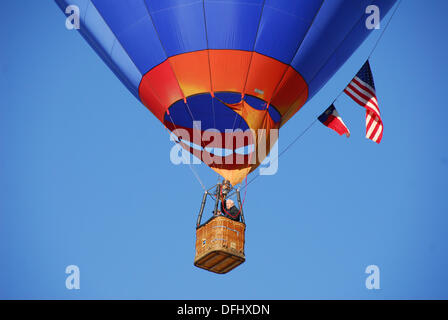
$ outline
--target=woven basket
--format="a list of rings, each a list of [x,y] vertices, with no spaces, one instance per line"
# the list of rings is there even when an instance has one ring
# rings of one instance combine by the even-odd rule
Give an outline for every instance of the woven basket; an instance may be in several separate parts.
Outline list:
[[[196,253],[194,263],[195,266],[205,269],[209,271],[221,274],[229,272],[245,261],[244,249],[245,237],[245,224],[240,222],[234,221],[225,217],[217,216],[198,228],[196,231]]]

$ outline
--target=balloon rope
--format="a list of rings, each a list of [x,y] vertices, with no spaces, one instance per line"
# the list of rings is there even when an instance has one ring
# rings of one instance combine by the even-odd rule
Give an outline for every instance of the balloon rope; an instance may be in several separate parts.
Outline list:
[[[299,135],[283,149],[280,153],[278,158],[280,157],[294,144],[312,127],[317,121],[319,119],[315,118],[308,127],[301,132],[300,135]]]
[[[202,181],[199,176],[199,175],[193,167],[189,161],[188,164],[190,168],[190,169],[195,177],[200,184],[204,191],[207,191]],[[171,120],[171,122],[174,126],[176,131],[177,129],[177,127],[172,118],[171,114],[168,113],[169,116]],[[168,131],[169,135],[173,134],[175,136],[175,134],[171,131],[165,126],[164,126],[167,131]],[[180,143],[180,139],[179,141],[175,141],[175,143]],[[176,137],[178,140],[179,138],[176,135]]]
[[[378,44],[385,32],[394,16],[396,12],[402,1],[403,0],[399,0],[399,1],[387,23],[385,27],[378,38],[368,57],[368,59],[371,57],[376,48]]]
[[[288,151],[290,147],[296,143],[299,139],[303,137],[306,132],[310,130],[312,126],[316,123],[318,119],[316,117],[293,141],[292,141],[280,152],[278,157],[274,160],[274,164],[286,151]],[[260,176],[260,173],[259,172],[248,182],[248,184],[246,180],[246,186],[242,188],[246,189],[244,190],[246,191],[248,185],[249,185],[256,179]],[[246,178],[247,180],[247,175]]]
[[[395,8],[382,31],[380,35],[376,41],[368,56],[366,60],[369,60],[373,54],[379,43],[390,23],[402,1],[403,0],[399,0]],[[336,102],[340,96],[344,93],[344,90],[342,90],[333,101],[332,104]]]
[[[382,32],[378,38],[368,57],[368,59],[371,57],[375,50],[379,42],[384,34],[401,3],[402,1],[403,0],[399,0],[394,10],[391,15],[391,16]],[[279,155],[278,158],[279,158],[294,144],[316,123],[318,119],[317,118],[305,129],[290,143],[283,150]],[[259,173],[251,179],[246,185],[244,188],[246,189],[249,184],[250,184],[261,175]],[[333,103],[337,100],[344,91],[342,90],[340,94],[334,99]],[[278,162],[278,159],[274,160]]]
[[[200,184],[203,189],[203,190],[207,192],[207,190],[204,185],[199,175],[190,163],[188,163],[191,170],[194,175]]]
[[[317,71],[313,76],[308,83],[312,83],[317,76],[318,76],[321,71],[327,64],[330,60],[332,56],[336,53],[345,42],[348,37],[351,33],[357,26],[359,22],[363,19],[364,15],[361,15],[361,16],[358,20],[353,26],[350,30],[345,36],[339,44],[333,51],[332,53]],[[286,111],[283,115],[282,118],[286,118],[290,114],[292,105]],[[304,88],[300,93],[300,96],[305,90]],[[373,49],[370,54],[370,56],[373,52]],[[384,28],[383,32],[383,34],[385,30]],[[342,94],[340,93],[338,97]],[[395,9],[394,14],[396,10],[397,9]]]

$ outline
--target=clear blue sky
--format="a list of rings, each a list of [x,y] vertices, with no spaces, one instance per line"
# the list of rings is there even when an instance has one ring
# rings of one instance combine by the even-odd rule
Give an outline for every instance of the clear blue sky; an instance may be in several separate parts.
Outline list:
[[[369,299],[448,298],[448,205],[446,201],[448,186],[447,104],[446,100],[448,65],[446,61],[448,46],[445,21],[448,3],[442,0],[404,0],[371,59],[385,129],[382,143],[378,145],[364,138],[364,110],[343,95],[335,104],[352,133],[350,138],[341,137],[318,123],[281,159],[277,175],[261,177],[249,186],[244,209],[247,221],[246,262],[227,275],[217,275],[193,267],[196,216],[203,191],[187,166],[175,166],[168,160],[172,143],[158,120],[131,95],[76,31],[66,30],[64,15],[53,1],[23,1],[2,1],[0,5],[0,201],[0,298],[7,299],[106,299],[113,298],[136,299]],[[375,32],[334,77],[281,131],[280,150],[329,105],[360,67],[379,33]],[[65,267],[72,264],[79,265],[81,272],[81,290],[65,289]],[[380,290],[366,290],[364,269],[371,264],[377,265],[381,272]],[[215,184],[216,174],[203,165],[196,168],[207,185]]]

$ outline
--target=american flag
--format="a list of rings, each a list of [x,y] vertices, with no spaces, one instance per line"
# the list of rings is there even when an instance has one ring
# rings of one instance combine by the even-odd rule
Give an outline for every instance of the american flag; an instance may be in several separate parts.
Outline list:
[[[383,124],[381,118],[376,95],[374,82],[369,63],[367,60],[366,62],[349,84],[343,91],[361,106],[366,108],[366,138],[380,144],[383,134]]]

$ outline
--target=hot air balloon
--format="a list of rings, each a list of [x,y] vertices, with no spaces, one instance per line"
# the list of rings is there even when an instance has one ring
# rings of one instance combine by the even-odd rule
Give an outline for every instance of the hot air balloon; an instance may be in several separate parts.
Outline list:
[[[366,7],[375,5],[383,18],[397,0],[158,0],[55,0],[64,12],[69,5],[78,5],[80,14],[80,33],[134,96],[153,113],[166,128],[173,132],[183,132],[178,142],[233,185],[238,184],[263,161],[263,156],[259,157],[259,145],[267,149],[262,153],[265,157],[277,139],[270,129],[280,129],[293,116],[318,92],[367,37],[372,30],[366,27]],[[192,137],[210,131],[214,131],[213,138],[192,142]],[[225,141],[237,141],[228,149]],[[222,268],[225,272],[232,269]]]

